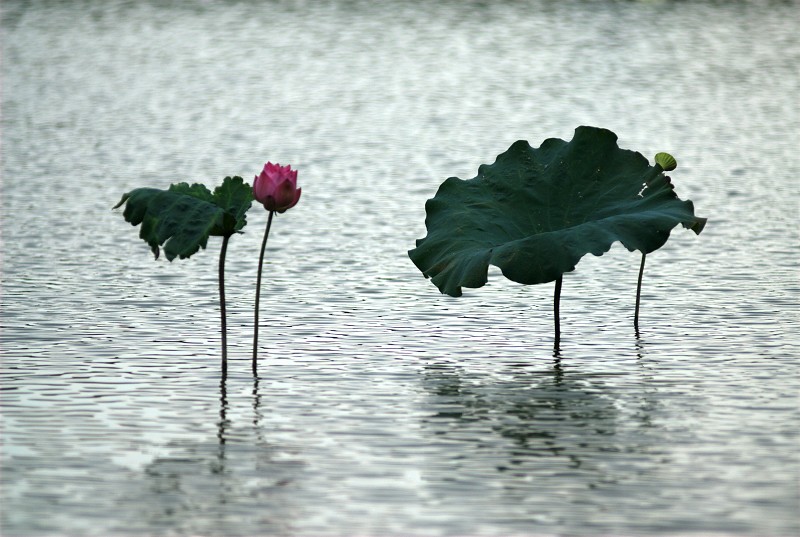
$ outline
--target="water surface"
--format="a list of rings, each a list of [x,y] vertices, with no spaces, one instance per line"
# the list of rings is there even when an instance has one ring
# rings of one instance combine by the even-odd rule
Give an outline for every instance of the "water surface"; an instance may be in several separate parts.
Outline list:
[[[717,533],[732,535],[794,535],[798,533],[798,243],[800,44],[795,3],[743,2],[230,2],[4,2],[2,30],[2,531],[4,535],[615,535]],[[561,353],[552,354],[551,285],[520,287],[491,270],[487,287],[446,298],[412,266],[405,253],[424,232],[424,203],[448,175],[469,178],[517,139],[569,138],[578,124],[606,127],[620,135],[620,145],[648,155],[667,150],[680,161],[672,181],[710,222],[701,236],[677,228],[667,245],[647,259],[640,336],[631,329],[638,257],[617,246],[601,258],[586,257],[563,284]],[[260,380],[249,375],[252,295],[265,212],[253,208],[245,234],[232,239],[228,254],[230,376],[221,383],[216,276],[218,242],[188,261],[153,261],[147,246],[112,207],[131,188],[194,180],[213,185],[229,174],[251,178],[268,159],[299,168],[302,203],[275,220],[268,249],[262,311]]]

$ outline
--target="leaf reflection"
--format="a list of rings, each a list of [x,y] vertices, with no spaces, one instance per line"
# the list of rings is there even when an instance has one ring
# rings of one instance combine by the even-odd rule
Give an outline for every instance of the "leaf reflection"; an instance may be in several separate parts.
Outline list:
[[[620,413],[620,405],[614,396],[614,389],[597,378],[567,370],[556,353],[553,365],[545,370],[522,366],[504,371],[501,378],[490,378],[480,373],[470,373],[454,363],[429,364],[424,370],[423,385],[429,395],[426,404],[436,411],[423,421],[424,429],[441,441],[456,442],[460,447],[452,446],[452,451],[461,457],[458,467],[469,468],[471,472],[509,472],[518,478],[529,479],[535,476],[539,485],[548,479],[560,476],[569,475],[575,484],[593,488],[602,484],[615,483],[631,469],[624,459],[652,450],[646,438],[629,429]]]

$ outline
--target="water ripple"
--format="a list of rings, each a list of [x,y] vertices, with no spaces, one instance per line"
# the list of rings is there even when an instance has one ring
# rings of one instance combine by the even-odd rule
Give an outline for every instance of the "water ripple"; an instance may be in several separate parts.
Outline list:
[[[2,531],[22,535],[287,535],[784,534],[797,533],[798,354],[797,183],[798,42],[793,5],[783,2],[503,2],[369,3],[358,0],[321,3],[57,3],[3,2],[2,284]],[[673,182],[710,222],[701,237],[676,229],[666,247],[647,257],[639,335],[632,328],[638,258],[617,246],[600,258],[589,256],[563,281],[561,352],[553,353],[552,285],[521,287],[491,269],[488,285],[457,299],[441,296],[405,255],[424,231],[424,203],[447,176],[471,177],[516,139],[569,138],[578,124],[605,126],[620,134],[620,144],[650,155],[667,149],[681,162]],[[258,380],[250,376],[253,287],[266,212],[251,211],[245,233],[231,240],[227,264],[229,377],[221,382],[216,237],[190,261],[153,261],[148,248],[111,207],[131,188],[252,174],[267,158],[300,168],[304,202],[275,220],[266,256]]]

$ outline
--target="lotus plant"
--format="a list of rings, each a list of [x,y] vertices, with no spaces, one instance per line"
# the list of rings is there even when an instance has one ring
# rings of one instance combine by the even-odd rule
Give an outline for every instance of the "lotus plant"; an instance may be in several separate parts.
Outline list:
[[[301,189],[297,187],[297,171],[268,161],[260,174],[256,176],[252,187],[240,177],[228,177],[212,192],[203,184],[174,183],[166,190],[151,188],[138,188],[124,194],[114,209],[125,205],[123,216],[133,227],[141,224],[140,236],[149,245],[157,260],[162,249],[169,261],[187,258],[206,246],[210,236],[220,236],[222,240],[218,270],[220,303],[223,380],[227,374],[227,332],[224,275],[225,260],[229,238],[246,226],[246,214],[254,199],[263,205],[269,215],[260,253],[256,291],[253,360],[253,372],[256,376],[259,302],[264,253],[274,213],[282,213],[296,205],[301,195]]]
[[[554,301],[554,349],[559,350],[560,332],[559,309],[563,274],[573,271],[585,254],[602,255],[617,241],[630,250],[642,253],[639,275],[634,323],[638,335],[639,304],[645,256],[664,245],[674,227],[681,225],[699,234],[706,224],[706,219],[695,215],[693,202],[678,199],[670,179],[662,172],[674,170],[677,163],[668,153],[657,153],[653,167],[641,153],[619,148],[613,131],[581,125],[570,142],[555,138],[547,139],[536,149],[523,139],[516,142],[493,163],[480,166],[476,177],[467,180],[451,177],[444,181],[425,207],[427,236],[416,241],[416,247],[408,252],[411,260],[441,292],[454,297],[462,296],[462,287],[477,288],[486,284],[489,265],[497,266],[508,279],[523,284],[555,282]]]
[[[126,193],[114,208],[126,205],[122,216],[133,226],[141,224],[140,237],[147,242],[157,260],[162,249],[170,262],[177,258],[186,259],[205,247],[210,236],[220,236],[222,240],[218,270],[221,324],[222,362],[222,375],[224,380],[227,373],[227,336],[224,276],[225,258],[229,239],[246,225],[246,213],[250,208],[253,198],[251,187],[239,176],[228,177],[212,192],[203,184],[174,183],[166,190],[151,188],[138,188]]]
[[[297,170],[292,170],[290,165],[283,166],[267,162],[259,175],[255,176],[253,186],[253,196],[269,213],[260,251],[256,289],[254,315],[254,330],[252,364],[253,375],[257,377],[257,361],[260,294],[264,255],[274,213],[283,213],[297,204],[301,195],[301,189],[297,187]]]

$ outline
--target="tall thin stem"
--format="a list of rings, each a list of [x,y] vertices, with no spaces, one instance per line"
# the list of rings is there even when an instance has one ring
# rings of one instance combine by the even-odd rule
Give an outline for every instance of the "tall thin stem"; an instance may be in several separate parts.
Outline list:
[[[634,327],[637,334],[639,329],[638,325],[641,293],[641,289],[643,276],[644,267],[645,267],[646,254],[643,253],[638,277],[635,311],[634,322]]]
[[[554,320],[555,326],[554,347],[557,352],[560,347],[560,297],[562,285],[562,276],[559,276],[555,283],[554,300]]]
[[[274,213],[274,211],[269,212],[268,220],[262,242],[259,260],[255,300],[254,323],[253,356],[252,354],[252,371],[254,376],[257,377],[257,362],[258,342],[259,320],[260,293],[264,254]]]
[[[227,336],[226,313],[226,304],[224,282],[224,266],[227,247],[230,236],[226,234],[223,238],[219,261],[219,282],[220,300],[221,322],[222,358],[222,376],[224,380],[227,375]]]
[[[223,474],[225,473],[227,430],[230,423],[226,416],[228,408],[226,386],[226,375],[223,375],[220,384],[220,404],[219,419],[217,433],[218,440],[217,459],[217,467],[215,471]]]
[[[229,423],[226,416],[228,408],[226,384],[227,377],[223,376],[220,383],[220,406],[218,428],[217,434],[220,446],[224,445],[226,442],[226,428]],[[220,451],[219,459],[224,459],[224,452]]]

